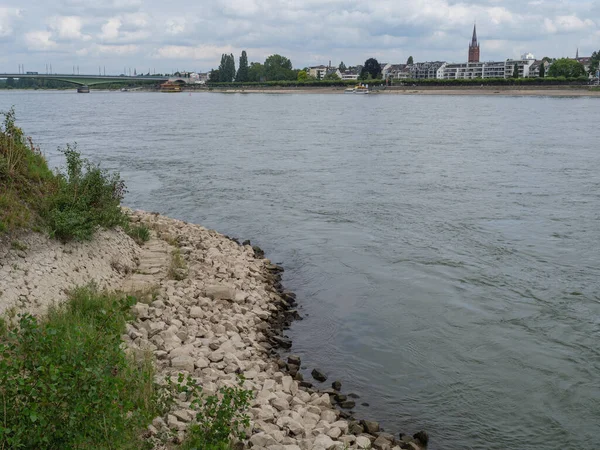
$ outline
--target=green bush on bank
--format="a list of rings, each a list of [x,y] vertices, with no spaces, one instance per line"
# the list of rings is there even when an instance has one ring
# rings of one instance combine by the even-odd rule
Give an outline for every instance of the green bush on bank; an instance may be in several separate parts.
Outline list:
[[[180,374],[176,387],[176,392],[185,393],[187,398],[191,403],[190,407],[196,412],[195,421],[189,427],[187,437],[182,446],[182,450],[230,450],[231,439],[244,439],[244,428],[249,427],[250,419],[248,412],[253,395],[252,391],[243,388],[244,378],[240,376],[236,387],[227,386],[220,388],[217,395],[204,396],[201,388],[192,377]]]
[[[54,193],[49,197],[45,217],[50,230],[50,236],[65,240],[73,239],[80,240],[90,239],[98,225],[109,229],[118,225],[124,226],[127,222],[127,218],[120,208],[120,203],[126,191],[124,182],[118,174],[111,174],[85,159],[77,152],[75,147],[68,145],[63,152],[66,159],[66,172],[58,172],[56,177],[58,186]]]
[[[35,146],[30,138],[25,138],[22,130],[15,125],[15,110],[11,109],[3,114],[4,119],[0,126],[0,233],[12,232],[19,229],[47,229],[51,236],[65,241],[90,239],[97,227],[111,228],[120,225],[139,245],[149,239],[149,230],[143,226],[133,226],[120,208],[120,204],[126,191],[125,185],[118,173],[110,173],[80,156],[75,146],[68,145],[63,152],[66,159],[66,170],[54,173],[49,169],[46,161],[39,148]]]
[[[117,449],[142,449],[140,435],[151,419],[162,412],[160,398],[153,382],[153,368],[149,358],[136,361],[127,357],[121,346],[121,335],[124,331],[130,308],[135,301],[132,297],[104,295],[91,288],[81,288],[74,291],[67,302],[60,306],[52,307],[44,319],[39,320],[29,315],[22,316],[16,326],[3,326],[0,338],[0,448],[21,449],[43,448],[52,449]]]

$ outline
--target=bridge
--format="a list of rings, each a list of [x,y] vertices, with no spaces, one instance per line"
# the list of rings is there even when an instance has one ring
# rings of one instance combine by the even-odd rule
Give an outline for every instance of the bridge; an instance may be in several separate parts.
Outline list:
[[[186,84],[191,83],[190,79],[185,77],[159,76],[130,76],[120,75],[116,76],[110,75],[84,75],[62,74],[48,74],[28,73],[24,74],[4,73],[0,73],[0,79],[19,78],[51,79],[71,83],[75,85],[82,86],[86,85],[90,86],[115,82],[149,81],[160,82],[164,82],[169,81],[173,83]]]

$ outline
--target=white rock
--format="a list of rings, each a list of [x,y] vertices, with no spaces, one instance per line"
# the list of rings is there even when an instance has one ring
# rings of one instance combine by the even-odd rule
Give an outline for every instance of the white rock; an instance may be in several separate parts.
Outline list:
[[[342,432],[340,428],[336,427],[332,427],[326,434],[333,439],[336,439],[342,435]]]
[[[235,290],[229,286],[225,285],[209,285],[211,286],[206,286],[205,291],[205,295],[210,298],[214,300],[233,300],[235,297]]]
[[[189,356],[177,356],[171,360],[171,367],[178,369],[185,370],[191,373],[194,369],[194,359]]]
[[[206,358],[202,357],[198,357],[195,362],[195,366],[196,368],[201,369],[205,368],[209,366],[209,362]]]
[[[277,398],[271,402],[271,405],[280,411],[287,410],[289,409],[289,403],[283,399],[281,398]]]
[[[205,313],[204,313],[203,309],[197,306],[192,306],[190,309],[190,311],[189,316],[193,318],[200,318],[200,319],[205,317]]]
[[[336,421],[337,419],[337,415],[335,411],[331,409],[326,409],[321,412],[320,419],[328,423],[332,423]]]
[[[208,359],[212,362],[216,363],[222,361],[224,358],[224,353],[220,351],[215,351],[208,356]]]
[[[361,449],[367,449],[371,448],[371,443],[370,439],[364,436],[358,436],[356,439],[356,443],[358,448]]]
[[[340,420],[331,424],[332,427],[339,427],[343,434],[346,434],[348,431],[349,427],[348,422],[344,420]]]
[[[315,450],[328,450],[334,446],[334,442],[329,436],[322,434],[315,438],[312,449]]]
[[[276,445],[277,443],[274,438],[267,434],[263,432],[254,435],[250,437],[250,442],[254,445],[252,446],[266,447],[272,445]]]

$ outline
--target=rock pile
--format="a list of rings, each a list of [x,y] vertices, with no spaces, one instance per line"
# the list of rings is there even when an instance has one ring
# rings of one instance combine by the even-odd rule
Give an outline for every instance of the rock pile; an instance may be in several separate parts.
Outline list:
[[[341,384],[334,382],[334,390],[319,392],[302,380],[300,357],[290,356],[286,362],[278,358],[278,348],[290,348],[293,343],[281,333],[298,316],[294,294],[283,290],[281,283],[282,268],[263,258],[263,252],[244,241],[244,245],[203,227],[143,212],[136,212],[131,215],[157,232],[159,237],[178,246],[188,266],[188,277],[180,281],[156,277],[157,296],[150,304],[138,303],[135,307],[136,321],[129,326],[124,339],[132,351],[152,351],[156,358],[160,374],[165,377],[180,373],[190,373],[207,394],[215,393],[221,386],[234,386],[240,373],[245,377],[244,387],[256,392],[250,408],[251,426],[247,431],[248,440],[242,444],[255,450],[288,450],[375,449],[383,450],[418,449],[427,445],[424,433],[419,439],[404,436],[399,439],[382,431],[376,422],[350,420],[351,416],[336,409],[332,402],[340,393]],[[149,429],[151,433],[172,432],[178,440],[183,438],[187,427],[193,416],[189,403],[178,401],[175,409],[165,417],[155,419]],[[353,408],[354,402],[343,396],[339,406]],[[312,373],[316,379],[325,379],[326,375],[317,370]]]

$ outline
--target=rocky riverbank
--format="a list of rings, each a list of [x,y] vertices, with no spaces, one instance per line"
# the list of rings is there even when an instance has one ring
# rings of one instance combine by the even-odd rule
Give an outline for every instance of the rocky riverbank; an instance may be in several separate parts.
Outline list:
[[[94,279],[106,288],[137,292],[144,301],[133,306],[136,320],[129,324],[123,339],[131,353],[150,352],[154,355],[159,381],[180,373],[190,373],[207,394],[215,393],[221,386],[235,386],[239,373],[245,377],[244,387],[255,393],[250,409],[251,423],[246,432],[248,438],[237,447],[258,450],[396,449],[419,449],[427,446],[427,434],[422,432],[412,436],[394,436],[383,431],[376,422],[353,419],[351,411],[355,400],[341,392],[342,384],[334,381],[331,389],[319,390],[302,377],[300,356],[293,355],[281,360],[279,350],[291,348],[292,342],[282,334],[292,321],[299,318],[294,293],[284,291],[281,281],[282,268],[265,259],[261,250],[247,242],[241,244],[212,230],[155,214],[137,211],[130,213],[133,222],[141,222],[153,231],[151,240],[140,248],[121,232],[102,232],[88,244],[63,245],[27,237],[23,241],[28,246],[7,245],[1,260],[0,304],[24,308],[43,305],[48,292],[60,300],[60,294],[71,287]],[[159,449],[165,440],[177,443],[183,439],[193,416],[191,404],[180,398],[165,417],[157,417],[148,428],[148,437]],[[311,377],[324,382],[325,375],[314,369]]]

